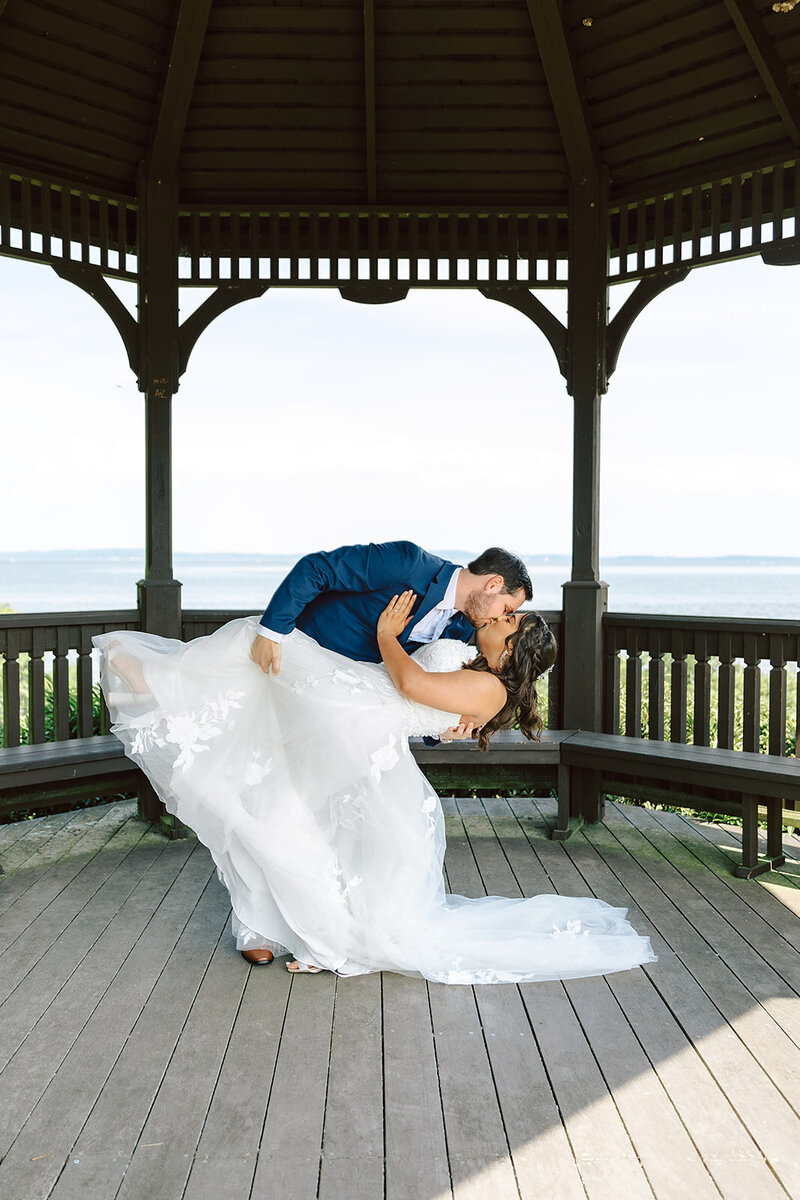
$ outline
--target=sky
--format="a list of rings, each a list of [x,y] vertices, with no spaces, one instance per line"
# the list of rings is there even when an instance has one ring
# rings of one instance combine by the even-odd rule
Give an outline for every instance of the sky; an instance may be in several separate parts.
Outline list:
[[[219,317],[199,339],[174,400],[174,546],[184,552],[300,553],[352,542],[408,538],[434,549],[478,549],[498,542],[526,555],[570,552],[572,403],[545,338],[523,315],[468,290],[413,290],[405,301],[380,307],[348,303],[334,290],[273,289]],[[800,554],[800,360],[797,352],[800,268],[768,268],[756,258],[697,269],[646,307],[627,337],[602,407],[601,555]],[[116,329],[96,303],[44,265],[0,257],[0,343],[4,380],[0,465],[8,517],[0,537],[0,551],[141,546],[144,540],[144,407]],[[567,300],[561,291],[536,293],[563,319]],[[182,289],[184,317],[209,293]],[[136,305],[133,284],[113,284],[129,307]],[[612,287],[612,315],[631,289]]]

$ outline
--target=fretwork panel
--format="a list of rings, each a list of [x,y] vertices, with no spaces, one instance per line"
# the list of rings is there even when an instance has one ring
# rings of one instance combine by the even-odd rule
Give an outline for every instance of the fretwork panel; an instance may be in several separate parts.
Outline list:
[[[612,206],[610,213],[610,279],[617,281],[636,278],[682,264],[694,265],[740,257],[800,235],[797,212],[800,201],[800,162],[793,162],[715,182],[666,196],[643,198]]]

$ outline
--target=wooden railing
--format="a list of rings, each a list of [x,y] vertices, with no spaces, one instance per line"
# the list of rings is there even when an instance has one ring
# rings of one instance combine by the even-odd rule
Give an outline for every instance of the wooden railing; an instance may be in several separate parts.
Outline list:
[[[779,754],[798,754],[800,622],[611,613],[604,617],[605,732]],[[136,609],[97,612],[0,615],[0,662],[2,666],[2,744],[10,746],[105,733],[109,721],[97,687],[97,666],[90,639],[99,632],[140,627]],[[183,615],[183,639],[209,634],[229,620],[253,614],[229,610],[189,610]],[[551,729],[563,727],[563,654],[540,689]],[[561,644],[561,612],[543,613]]]
[[[108,732],[108,715],[97,685],[97,664],[91,642],[93,635],[117,629],[135,629],[139,627],[139,614],[135,609],[96,612],[0,615],[0,659],[2,666],[1,744],[6,746],[64,740]]]
[[[800,692],[798,688],[798,659],[800,655],[800,623],[772,620],[625,614],[607,614],[604,618],[604,732],[781,755],[796,755]]]

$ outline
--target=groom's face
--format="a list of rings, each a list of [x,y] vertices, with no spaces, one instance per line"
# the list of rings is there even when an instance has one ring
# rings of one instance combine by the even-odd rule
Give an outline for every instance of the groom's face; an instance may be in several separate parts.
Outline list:
[[[502,577],[496,576],[473,589],[464,605],[464,613],[476,629],[498,620],[516,611],[525,600],[524,590],[520,588],[517,592],[510,594],[502,591],[503,582]]]

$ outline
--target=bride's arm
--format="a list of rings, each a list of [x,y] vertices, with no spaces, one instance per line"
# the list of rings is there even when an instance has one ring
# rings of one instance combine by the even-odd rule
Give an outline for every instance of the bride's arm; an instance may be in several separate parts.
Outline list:
[[[413,593],[408,592],[394,598],[379,619],[377,630],[378,646],[390,677],[398,691],[407,698],[445,712],[461,713],[461,722],[483,725],[503,707],[507,694],[501,682],[489,673],[461,670],[454,672],[427,672],[407,654],[397,639],[408,622],[415,597]]]

